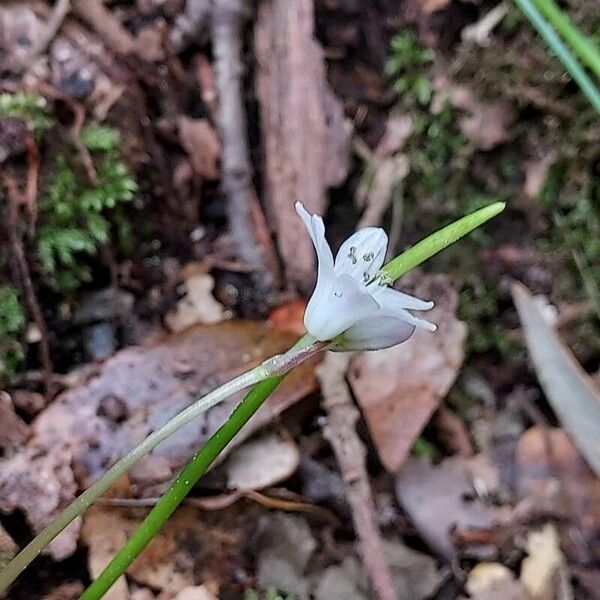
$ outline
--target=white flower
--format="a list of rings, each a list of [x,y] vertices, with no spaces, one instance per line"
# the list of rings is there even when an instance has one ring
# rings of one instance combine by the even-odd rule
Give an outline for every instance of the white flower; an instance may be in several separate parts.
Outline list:
[[[342,244],[334,261],[332,252],[325,238],[325,228],[321,216],[309,214],[301,203],[297,202],[295,206],[308,231],[317,253],[318,267],[317,284],[304,314],[304,323],[309,333],[319,341],[334,341],[332,349],[345,350],[372,350],[386,348],[406,341],[418,326],[435,332],[436,325],[412,315],[408,310],[429,310],[435,305],[388,287],[389,281],[379,273],[384,261],[388,240],[386,233],[381,228],[367,227],[356,232]]]

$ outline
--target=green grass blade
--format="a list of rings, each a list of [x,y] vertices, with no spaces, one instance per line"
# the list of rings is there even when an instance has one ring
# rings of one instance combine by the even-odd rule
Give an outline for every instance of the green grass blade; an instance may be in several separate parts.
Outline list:
[[[598,78],[600,78],[600,51],[591,40],[586,37],[571,21],[565,12],[564,12],[555,4],[554,0],[534,0],[537,7],[585,64],[591,69]]]
[[[600,114],[600,92],[591,79],[578,62],[576,58],[569,49],[562,41],[552,27],[544,18],[532,0],[515,0],[515,2],[531,22],[541,36],[551,48],[559,59],[598,113]]]

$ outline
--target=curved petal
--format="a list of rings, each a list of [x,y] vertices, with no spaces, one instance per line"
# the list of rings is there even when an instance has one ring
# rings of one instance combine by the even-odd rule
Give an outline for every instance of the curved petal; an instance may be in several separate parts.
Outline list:
[[[331,349],[335,351],[344,351],[359,350],[363,351],[385,349],[407,341],[415,331],[415,326],[400,318],[385,316],[361,320],[349,328],[335,341]]]
[[[316,251],[318,260],[319,276],[322,268],[326,272],[333,272],[334,263],[332,251],[325,237],[325,227],[322,217],[318,215],[311,215],[305,208],[301,202],[295,202],[295,208],[296,212],[302,220],[310,236]]]
[[[366,290],[367,289],[347,274],[339,276],[327,277],[319,277],[316,287],[306,309],[304,317],[304,323],[309,333],[319,341],[331,340],[341,334],[358,321],[376,316],[379,312],[379,305]]]
[[[372,279],[383,264],[387,247],[388,239],[387,235],[383,229],[375,227],[368,227],[359,230],[347,239],[340,248],[335,259],[335,271],[336,275],[348,274],[358,281],[365,284]]]
[[[409,313],[407,309],[414,310],[430,310],[435,304],[430,301],[425,301],[385,286],[380,286],[376,289],[371,290],[372,286],[368,286],[375,300],[380,304],[382,313],[388,316],[394,316],[403,320],[417,327],[421,327],[434,332],[438,326],[425,320],[416,317]]]

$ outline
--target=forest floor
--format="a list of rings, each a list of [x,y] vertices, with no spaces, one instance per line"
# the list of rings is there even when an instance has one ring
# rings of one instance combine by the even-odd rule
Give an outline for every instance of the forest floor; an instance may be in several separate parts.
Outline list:
[[[334,250],[356,227],[381,226],[390,234],[390,257],[452,220],[495,201],[508,203],[502,215],[400,280],[396,287],[437,303],[427,318],[439,324],[436,334],[419,331],[404,345],[375,353],[328,356],[302,365],[279,388],[225,458],[204,478],[165,528],[106,597],[115,600],[454,598],[559,600],[600,598],[600,456],[585,422],[595,424],[600,390],[600,119],[512,2],[443,0],[258,0],[136,0],[4,1],[0,7],[0,383],[0,565],[131,447],[200,395],[292,344],[303,331],[302,316],[317,272],[312,247],[293,208],[296,199],[323,216]],[[76,599],[122,544],[186,461],[226,417],[239,397],[210,410],[147,456],[76,524],[61,535],[6,595],[11,600]],[[568,0],[567,12],[600,45],[600,7],[596,0]]]

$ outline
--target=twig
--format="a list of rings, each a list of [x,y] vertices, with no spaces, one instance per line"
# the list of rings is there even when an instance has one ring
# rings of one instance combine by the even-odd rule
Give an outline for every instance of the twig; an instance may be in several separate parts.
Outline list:
[[[353,403],[345,379],[345,374],[351,355],[328,353],[323,361],[316,369],[316,375],[320,382],[323,398],[323,406],[328,416],[327,424],[324,429],[324,435],[333,448],[343,477],[356,531],[360,540],[362,558],[380,600],[396,600],[396,595],[388,563],[385,557],[383,547],[374,512],[374,504],[365,461],[366,450],[355,430],[355,424],[360,414]]]
[[[49,347],[46,323],[33,286],[29,266],[19,231],[19,207],[27,202],[23,199],[13,178],[4,170],[0,168],[0,177],[7,194],[7,200],[5,212],[5,226],[12,254],[18,270],[25,299],[35,323],[39,330],[41,337],[39,345],[40,349],[40,358],[43,369],[45,386],[47,395],[51,393],[51,389],[53,366]]]
[[[222,161],[222,187],[227,197],[228,215],[230,228],[238,247],[241,259],[253,268],[253,279],[259,293],[267,297],[273,285],[273,277],[267,267],[256,236],[253,223],[252,206],[256,199],[256,194],[252,182],[252,171],[246,139],[247,135],[246,116],[244,108],[242,86],[241,39],[246,10],[244,0],[214,0],[212,7],[211,30],[215,63],[216,86],[219,96],[218,127],[223,146]]]

